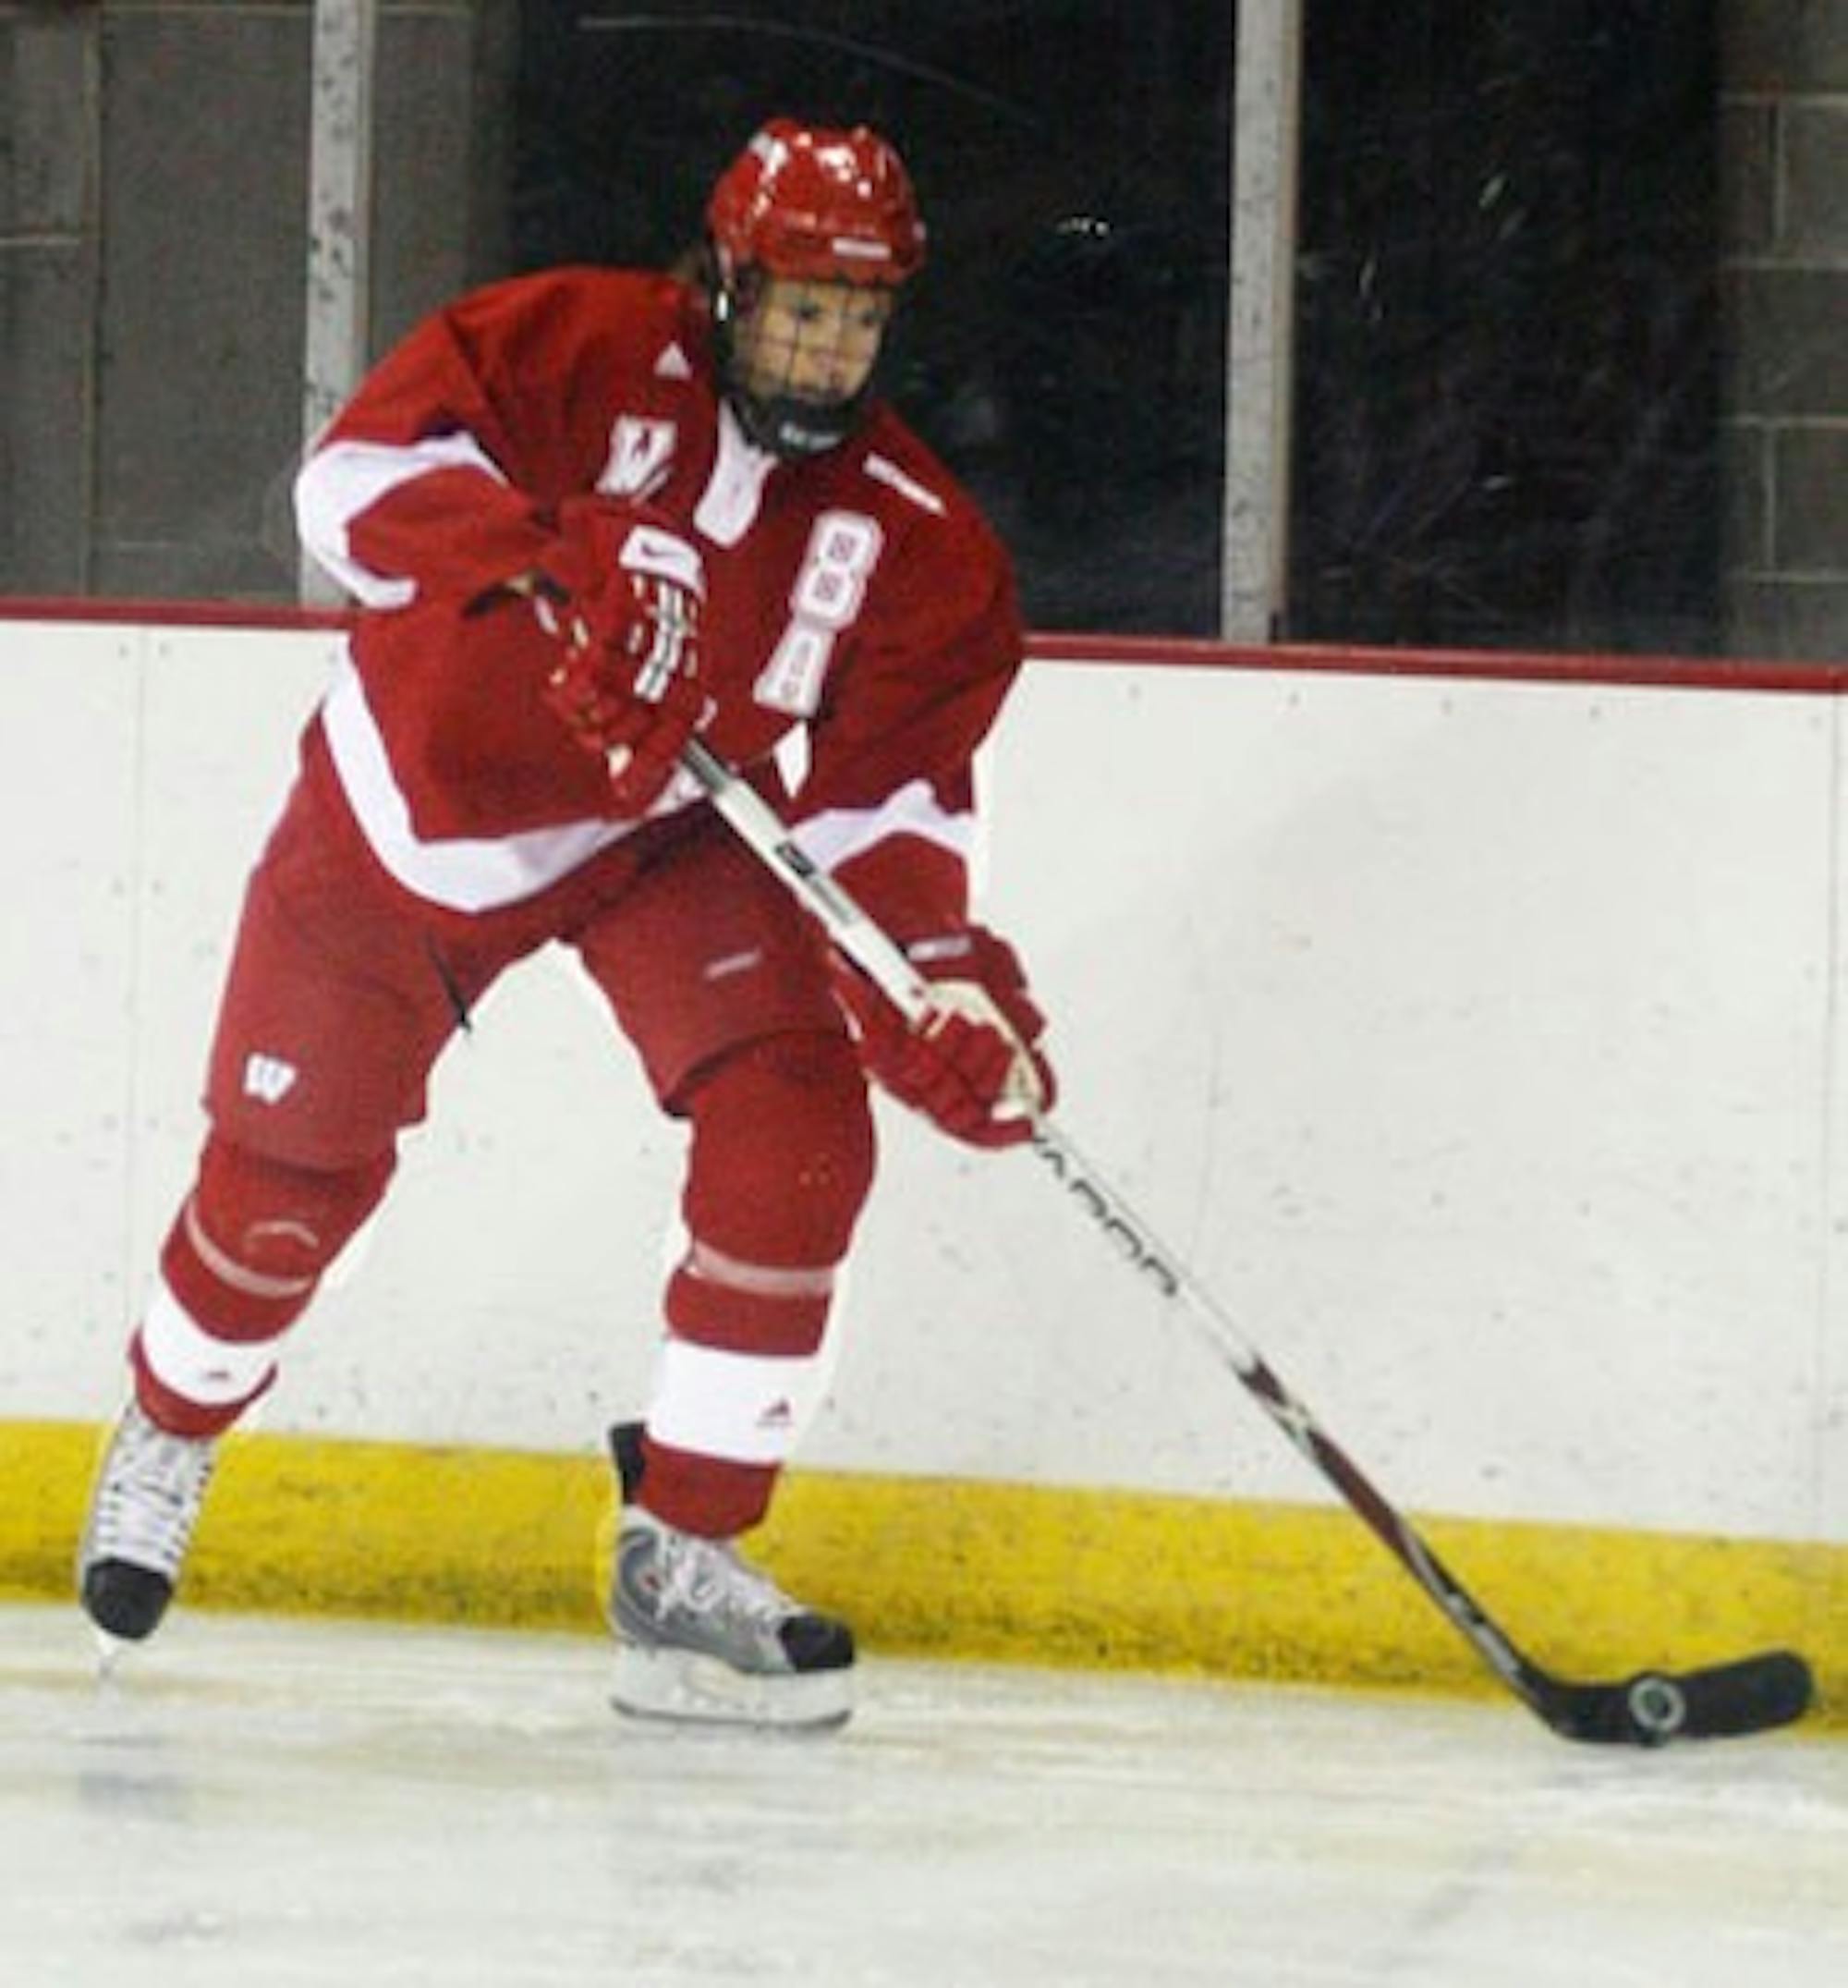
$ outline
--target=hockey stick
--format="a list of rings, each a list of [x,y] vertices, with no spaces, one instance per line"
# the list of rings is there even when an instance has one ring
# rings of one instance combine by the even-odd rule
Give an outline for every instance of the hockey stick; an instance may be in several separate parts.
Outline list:
[[[1036,1116],[1031,1145],[1068,1200],[1091,1220],[1127,1264],[1165,1299],[1178,1305],[1212,1351],[1255,1397],[1287,1438],[1333,1486],[1496,1676],[1556,1734],[1574,1740],[1655,1747],[1675,1738],[1746,1735],[1795,1721],[1810,1705],[1815,1687],[1808,1664],[1793,1651],[1767,1651],[1727,1664],[1679,1673],[1646,1672],[1620,1682],[1572,1682],[1551,1676],[1519,1650],[1429,1544],[1325,1432],[1245,1336],[1229,1313],[1046,1116]],[[823,927],[831,942],[912,1021],[922,1018],[930,999],[929,985],[901,949],[827,872],[809,860],[780,817],[743,778],[696,739],[684,750],[683,762],[725,821]]]

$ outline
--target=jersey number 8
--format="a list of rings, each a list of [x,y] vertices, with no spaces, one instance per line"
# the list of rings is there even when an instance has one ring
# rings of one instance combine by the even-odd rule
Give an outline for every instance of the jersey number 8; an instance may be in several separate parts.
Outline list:
[[[791,618],[753,690],[757,702],[770,709],[806,718],[816,711],[836,639],[855,622],[864,604],[868,582],[881,553],[883,536],[876,520],[861,514],[833,509],[818,518],[790,595]]]

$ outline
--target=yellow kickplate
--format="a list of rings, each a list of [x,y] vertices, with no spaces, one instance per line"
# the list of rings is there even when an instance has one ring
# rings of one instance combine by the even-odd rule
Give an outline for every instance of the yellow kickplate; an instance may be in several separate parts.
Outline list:
[[[1249,1504],[1125,1492],[841,1473],[792,1473],[752,1550],[790,1591],[850,1620],[868,1650],[1450,1690],[1494,1689],[1475,1654],[1344,1507]],[[228,1439],[181,1591],[186,1604],[588,1630],[600,1625],[612,1475],[602,1457],[239,1433]],[[1493,1521],[1419,1520],[1445,1560],[1528,1655],[1556,1673],[1612,1679],[1647,1667],[1684,1668],[1782,1644],[1804,1651],[1817,1669],[1823,1701],[1812,1726],[1848,1727],[1848,1548]],[[0,1425],[0,1596],[42,1599],[70,1592],[74,1550],[102,1431],[67,1422]]]

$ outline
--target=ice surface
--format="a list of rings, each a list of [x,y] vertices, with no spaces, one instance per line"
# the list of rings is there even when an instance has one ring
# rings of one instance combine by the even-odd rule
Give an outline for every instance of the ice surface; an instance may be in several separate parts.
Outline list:
[[[35,1988],[271,1988],[271,1984],[675,1988],[1140,1988],[1140,1984],[1402,1984],[1424,1988],[1820,1988],[1848,1980],[1848,1746],[1790,1735],[1646,1755],[1571,1748],[1514,1706],[884,1661],[865,1665],[856,1722],[827,1738],[701,1734],[630,1724],[605,1709],[606,1653],[592,1640],[179,1615],[104,1688],[74,1611],[0,1607],[0,1974]]]

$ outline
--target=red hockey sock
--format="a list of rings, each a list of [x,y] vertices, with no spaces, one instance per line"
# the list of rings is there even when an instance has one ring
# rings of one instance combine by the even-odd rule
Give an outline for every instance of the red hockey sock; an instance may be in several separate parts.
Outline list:
[[[230,1426],[274,1382],[274,1345],[307,1307],[327,1265],[375,1205],[391,1174],[391,1160],[343,1171],[326,1172],[291,1167],[213,1139],[207,1142],[196,1188],[172,1226],[162,1252],[159,1277],[129,1350],[140,1403],[152,1420],[176,1434],[209,1437]]]
[[[863,1079],[845,1039],[793,1034],[761,1041],[709,1071],[687,1102],[694,1132],[684,1207],[693,1242],[668,1286],[665,1306],[669,1335],[660,1361],[645,1440],[645,1503],[669,1524],[709,1536],[730,1536],[761,1520],[780,1470],[819,1406],[826,1373],[822,1353],[835,1277],[871,1180],[874,1148]]]

